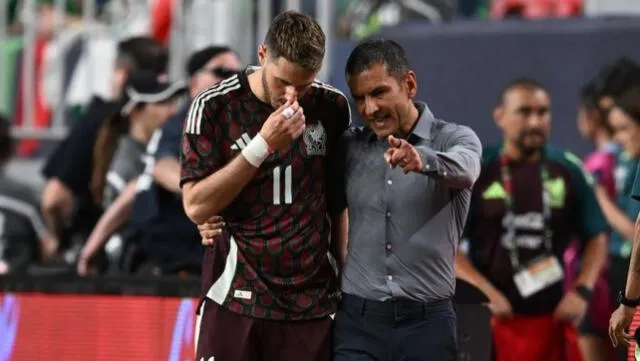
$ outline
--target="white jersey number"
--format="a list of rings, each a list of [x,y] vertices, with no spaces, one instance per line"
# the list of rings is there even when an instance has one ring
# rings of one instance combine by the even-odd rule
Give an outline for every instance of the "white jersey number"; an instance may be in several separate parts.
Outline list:
[[[273,202],[275,205],[286,204],[292,204],[292,169],[290,164],[284,168],[284,182],[281,181],[282,173],[282,167],[278,166],[273,169]],[[281,190],[284,190],[284,197],[281,196]],[[281,185],[284,183],[284,186]]]

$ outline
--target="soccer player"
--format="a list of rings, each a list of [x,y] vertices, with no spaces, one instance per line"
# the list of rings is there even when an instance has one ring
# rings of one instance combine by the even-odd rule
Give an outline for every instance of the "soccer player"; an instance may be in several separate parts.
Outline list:
[[[182,143],[181,182],[185,212],[197,224],[203,224],[219,213],[225,218],[225,231],[205,253],[202,282],[204,295],[199,310],[197,359],[217,358],[228,361],[275,360],[329,360],[331,352],[331,314],[335,312],[336,274],[329,260],[330,233],[338,234],[340,227],[331,227],[330,214],[335,224],[345,224],[331,209],[331,159],[340,136],[350,124],[350,113],[346,97],[335,89],[314,79],[324,58],[325,36],[319,25],[309,16],[293,12],[285,12],[276,17],[268,30],[264,44],[258,47],[259,68],[250,67],[200,94],[194,99],[186,121]]]

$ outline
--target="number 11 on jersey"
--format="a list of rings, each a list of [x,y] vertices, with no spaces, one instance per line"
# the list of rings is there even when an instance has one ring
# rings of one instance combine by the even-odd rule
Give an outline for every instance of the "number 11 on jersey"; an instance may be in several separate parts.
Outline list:
[[[274,205],[287,204],[292,204],[292,169],[290,164],[284,168],[284,198],[282,201],[281,196],[282,185],[281,176],[281,171],[282,167],[278,166],[273,169],[273,201]]]

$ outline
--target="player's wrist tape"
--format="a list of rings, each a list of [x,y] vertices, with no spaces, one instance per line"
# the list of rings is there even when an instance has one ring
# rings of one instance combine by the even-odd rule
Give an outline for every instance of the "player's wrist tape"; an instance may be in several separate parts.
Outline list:
[[[271,149],[265,139],[258,133],[247,145],[242,151],[241,153],[249,163],[253,166],[257,168],[262,164],[271,153]]]

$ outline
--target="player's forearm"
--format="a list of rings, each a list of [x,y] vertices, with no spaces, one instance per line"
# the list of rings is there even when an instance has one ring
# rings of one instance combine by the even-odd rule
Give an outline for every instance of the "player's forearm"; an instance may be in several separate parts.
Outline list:
[[[605,233],[600,233],[588,241],[588,242],[584,250],[581,265],[581,270],[576,281],[576,285],[584,285],[591,289],[593,288],[606,262],[607,254],[607,239]]]
[[[133,206],[136,192],[136,181],[134,180],[127,185],[127,186],[110,206],[102,216],[92,231],[80,255],[80,259],[90,259],[104,244],[109,238],[112,235],[125,224],[129,219],[133,210]]]
[[[639,249],[640,235],[640,213],[636,219],[635,226],[632,251],[629,268],[625,293],[625,297],[629,299],[635,299],[640,298],[640,253]]]
[[[153,170],[153,177],[155,182],[167,190],[174,193],[180,194],[181,190],[179,185],[180,181],[180,164],[177,159],[170,157],[166,157],[157,161],[157,162]]]
[[[232,202],[254,177],[258,169],[250,164],[243,155],[239,155],[223,168],[205,178],[198,181],[193,181],[185,183],[183,187],[183,204],[187,215],[195,224],[203,224],[212,217],[218,214]]]

